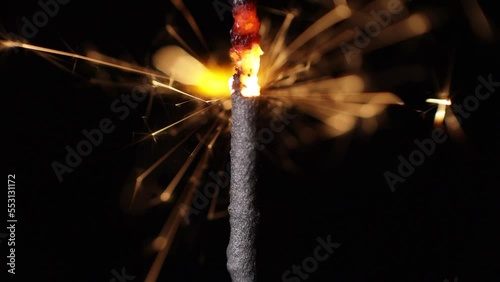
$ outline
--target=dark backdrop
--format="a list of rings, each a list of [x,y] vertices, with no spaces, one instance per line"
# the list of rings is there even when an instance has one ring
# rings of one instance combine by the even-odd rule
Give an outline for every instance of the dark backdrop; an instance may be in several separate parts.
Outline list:
[[[372,53],[366,59],[366,67],[376,77],[377,69],[389,69],[406,61],[417,62],[436,74],[436,81],[403,84],[389,89],[404,99],[406,106],[389,108],[387,122],[372,136],[342,138],[306,145],[289,153],[289,157],[298,164],[300,173],[291,173],[267,158],[261,157],[260,168],[259,202],[262,217],[258,244],[260,281],[280,281],[283,273],[313,254],[318,237],[340,243],[340,247],[310,275],[308,281],[454,281],[499,281],[498,238],[498,90],[462,124],[467,140],[462,144],[448,140],[392,193],[383,176],[386,170],[396,171],[399,155],[407,156],[416,148],[413,140],[431,137],[433,113],[421,113],[430,108],[423,101],[437,93],[444,83],[451,59],[451,52],[455,53],[450,89],[453,100],[459,103],[475,91],[478,75],[500,80],[498,46],[498,38],[491,42],[482,41],[472,31],[458,3],[413,0],[411,9],[442,8],[450,18],[446,24],[417,40]],[[0,54],[5,162],[4,175],[15,172],[17,181],[16,282],[30,276],[39,281],[112,281],[112,269],[135,276],[134,281],[142,281],[154,257],[143,250],[160,228],[170,208],[157,208],[135,217],[125,213],[120,203],[122,192],[137,162],[138,148],[131,146],[133,133],[143,132],[142,107],[120,122],[113,133],[106,135],[102,144],[59,184],[51,166],[54,160],[62,161],[66,155],[65,146],[73,146],[82,139],[81,130],[95,128],[101,119],[112,115],[108,106],[127,88],[102,88],[88,82],[99,71],[79,63],[76,72],[66,71],[30,52],[9,50]],[[149,66],[151,53],[166,39],[160,35],[165,22],[179,23],[181,30],[186,30],[178,13],[174,13],[169,1],[148,1],[129,3],[114,1],[102,2],[71,0],[29,41],[38,45],[81,52],[88,46],[96,46],[102,53]],[[229,281],[225,265],[225,252],[228,236],[228,222],[225,218],[214,221],[198,220],[180,230],[158,281]],[[210,46],[224,53],[232,20],[228,12],[220,22],[211,2],[185,1],[201,24]],[[30,18],[39,8],[35,1],[10,1],[1,4],[0,26],[8,32],[21,33],[23,16]],[[289,4],[273,1],[273,7],[291,7],[300,4],[310,13],[315,11],[304,3]],[[7,252],[5,239],[0,244],[3,273]],[[486,1],[480,1],[488,15],[494,17],[494,11]],[[409,46],[416,46],[411,55],[397,52]],[[114,79],[127,76],[113,70],[110,75]],[[186,42],[197,42],[190,33],[186,32]],[[63,60],[65,66],[73,67],[70,61]]]

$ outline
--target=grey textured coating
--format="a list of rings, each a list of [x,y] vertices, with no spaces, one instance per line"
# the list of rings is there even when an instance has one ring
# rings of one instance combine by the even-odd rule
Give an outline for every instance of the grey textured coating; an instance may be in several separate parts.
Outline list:
[[[256,168],[256,151],[255,147],[256,131],[257,103],[258,99],[254,97],[243,97],[238,90],[232,94],[232,114],[231,147],[230,153],[231,163],[230,201],[229,210],[230,232],[229,244],[227,250],[227,267],[233,282],[249,282],[256,281],[256,251],[255,247],[256,233],[256,229],[259,218],[259,213],[256,207],[256,192],[255,192],[257,177],[255,172]]]

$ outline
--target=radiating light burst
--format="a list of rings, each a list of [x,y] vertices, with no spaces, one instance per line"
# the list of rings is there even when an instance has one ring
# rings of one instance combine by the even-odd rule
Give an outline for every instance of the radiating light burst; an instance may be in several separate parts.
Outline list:
[[[376,130],[381,115],[388,105],[403,105],[402,99],[389,91],[369,92],[369,80],[361,68],[363,54],[427,33],[439,21],[433,13],[419,13],[411,14],[405,9],[400,18],[383,27],[370,44],[358,50],[356,63],[346,64],[345,54],[339,52],[341,43],[352,43],[356,36],[353,27],[363,27],[374,18],[370,16],[370,11],[384,9],[389,1],[383,0],[371,1],[366,6],[350,7],[346,1],[337,0],[332,9],[326,12],[303,31],[298,33],[291,28],[295,19],[301,16],[299,11],[278,11],[266,8],[260,28],[261,46],[255,45],[245,54],[231,52],[232,59],[241,63],[241,68],[252,70],[242,83],[259,87],[247,89],[247,95],[260,97],[272,109],[264,119],[280,114],[282,108],[291,109],[318,120],[318,124],[303,123],[300,118],[293,121],[295,129],[301,128],[282,140],[283,144],[296,144],[295,140],[309,140],[311,129],[317,136],[336,137],[349,133],[361,123],[363,131],[371,133]],[[166,32],[176,39],[182,47],[171,45],[158,49],[152,59],[155,70],[115,60],[95,52],[83,55],[46,48],[9,40],[0,41],[0,48],[7,49],[17,47],[45,54],[64,56],[139,74],[148,78],[153,89],[152,94],[168,100],[172,97],[185,97],[185,102],[178,103],[179,107],[196,104],[190,113],[172,123],[150,130],[140,142],[177,139],[175,143],[153,162],[141,169],[130,186],[129,200],[129,210],[134,211],[165,204],[172,205],[172,210],[158,235],[149,245],[157,254],[145,281],[156,281],[178,230],[184,222],[188,222],[194,194],[206,178],[209,160],[214,159],[214,148],[227,146],[222,140],[226,140],[229,133],[231,115],[230,92],[228,80],[234,72],[232,64],[214,65],[201,60],[192,50],[189,43],[185,42],[172,26],[166,25]],[[153,179],[188,141],[194,139],[198,140],[197,144],[178,168],[166,186],[160,187]],[[174,5],[185,17],[202,44],[208,49],[206,42],[194,18],[180,0],[174,0]],[[438,124],[445,119],[446,109],[451,103],[450,97],[440,97],[426,101],[438,105],[435,119]],[[218,197],[214,196],[209,204],[207,218],[212,219],[220,218],[226,212],[218,207]],[[331,77],[332,68],[343,69],[344,76]],[[228,192],[222,189],[215,191],[217,195]],[[276,17],[280,17],[281,23],[276,27]],[[405,8],[405,2],[398,1],[399,5]]]

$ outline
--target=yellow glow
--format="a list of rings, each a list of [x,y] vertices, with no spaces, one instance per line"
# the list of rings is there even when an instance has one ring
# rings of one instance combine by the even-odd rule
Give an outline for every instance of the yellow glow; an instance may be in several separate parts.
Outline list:
[[[167,46],[158,50],[153,57],[153,63],[156,68],[165,73],[171,76],[172,79],[186,85],[193,86],[197,89],[193,95],[199,95],[207,97],[219,98],[231,96],[227,86],[227,77],[232,75],[232,70],[229,68],[208,68],[181,48],[177,46]]]
[[[260,66],[260,57],[263,53],[263,52],[258,44],[253,44],[251,50],[244,50],[238,53],[231,53],[231,57],[235,63],[235,67],[241,71],[240,76],[241,90],[241,94],[246,97],[254,97],[260,95],[260,87],[258,81],[258,74]],[[231,92],[235,92],[232,88],[232,77],[230,83]]]
[[[202,95],[212,97],[229,97],[231,93],[228,88],[227,81],[227,77],[232,75],[234,71],[230,68],[226,69],[219,68],[221,69],[212,69],[202,73],[195,85],[197,89]]]

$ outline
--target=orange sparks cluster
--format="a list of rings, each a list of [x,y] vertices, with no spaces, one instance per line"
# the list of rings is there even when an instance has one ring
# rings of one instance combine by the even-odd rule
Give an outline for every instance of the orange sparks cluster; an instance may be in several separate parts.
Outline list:
[[[231,32],[231,39],[232,47],[230,51],[230,55],[235,65],[236,74],[230,80],[230,84],[231,92],[239,91],[245,97],[260,96],[260,88],[257,77],[260,66],[260,57],[263,53],[260,47],[260,34],[259,36],[260,23],[257,14],[255,1],[235,0],[233,7],[233,11],[234,23]]]

